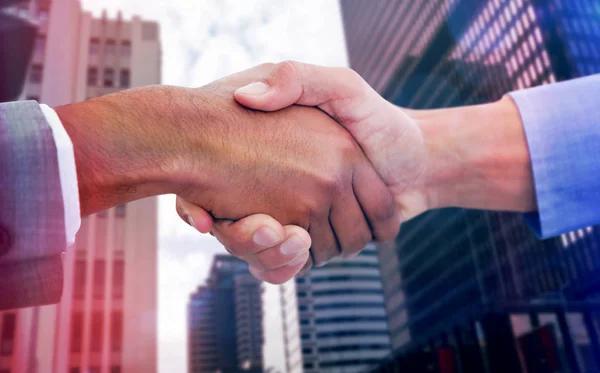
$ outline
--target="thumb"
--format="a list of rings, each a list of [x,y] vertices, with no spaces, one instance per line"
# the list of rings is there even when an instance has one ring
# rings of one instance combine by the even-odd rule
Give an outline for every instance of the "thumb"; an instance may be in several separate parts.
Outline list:
[[[286,61],[273,66],[267,74],[260,79],[236,90],[234,96],[238,103],[249,108],[266,111],[272,111],[279,110],[294,104],[319,108],[337,120],[354,134],[354,124],[362,119],[371,115],[374,108],[366,103],[372,103],[373,98],[379,98],[376,92],[353,70],[345,68],[320,66],[292,61]]]
[[[298,102],[302,95],[303,86],[302,77],[293,71],[283,70],[277,64],[270,74],[261,80],[253,82],[245,86],[238,89],[234,92],[234,97],[238,103],[249,108],[264,111],[276,111],[292,105]]]

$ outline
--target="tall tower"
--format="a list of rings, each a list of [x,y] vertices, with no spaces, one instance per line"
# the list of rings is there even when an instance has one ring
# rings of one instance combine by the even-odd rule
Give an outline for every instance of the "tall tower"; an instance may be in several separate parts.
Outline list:
[[[373,372],[402,371],[429,372],[585,372],[600,370],[600,341],[598,334],[600,251],[598,227],[590,227],[564,235],[562,239],[538,240],[528,228],[519,214],[453,209],[429,211],[404,224],[394,243],[380,246],[379,252],[388,318],[394,353],[374,368]],[[600,18],[596,3],[578,0],[436,0],[404,1],[382,0],[372,4],[357,0],[344,0],[341,4],[351,66],[388,100],[402,107],[421,109],[478,104],[497,100],[510,91],[600,72]]]
[[[84,218],[74,246],[68,249],[64,259],[64,289],[61,302],[56,305],[4,312],[0,324],[3,346],[7,346],[0,355],[0,371],[50,373],[115,373],[156,372],[157,356],[157,200],[149,198],[115,208]],[[135,17],[131,20],[100,18],[93,18],[91,14],[83,12],[78,0],[34,1],[19,7],[18,11],[39,22],[39,30],[22,99],[31,99],[53,106],[79,101],[133,87],[160,83],[161,55],[158,24]]]
[[[361,372],[379,361],[391,352],[381,279],[375,246],[370,243],[359,256],[348,260],[335,259],[323,267],[315,268],[295,280],[298,316],[288,307],[283,307],[283,316],[286,345],[286,357],[288,364],[288,373],[302,371],[299,366],[300,361],[305,373],[320,372],[326,373],[343,372],[348,373]],[[294,299],[284,290],[284,304],[295,305]],[[301,350],[295,348],[298,322],[301,344]]]
[[[262,283],[251,276],[246,262],[228,255],[217,255],[214,259],[206,285],[198,287],[197,291],[191,295],[188,307],[188,335],[189,373],[211,372],[234,373],[240,372],[262,373],[263,369],[262,347],[263,343],[262,308]]]

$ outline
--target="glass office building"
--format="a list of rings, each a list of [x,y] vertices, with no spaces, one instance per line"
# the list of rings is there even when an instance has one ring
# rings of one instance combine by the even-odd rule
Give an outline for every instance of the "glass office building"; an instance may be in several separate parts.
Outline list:
[[[373,368],[372,372],[536,372],[600,372],[600,253],[598,228],[590,227],[542,242],[535,237],[518,214],[456,209],[444,209],[426,213],[404,224],[395,243],[381,246],[379,252],[388,320],[394,353]],[[600,72],[600,1],[539,0],[429,0],[364,2],[359,0],[343,0],[341,4],[351,66],[388,100],[404,107],[419,109],[469,105],[497,100],[507,92]]]

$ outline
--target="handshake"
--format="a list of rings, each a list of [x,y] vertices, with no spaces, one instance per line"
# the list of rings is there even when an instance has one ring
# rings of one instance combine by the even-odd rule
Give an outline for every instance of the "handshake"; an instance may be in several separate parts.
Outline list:
[[[451,206],[527,211],[535,207],[528,154],[516,108],[509,98],[491,104],[462,109],[419,111],[402,109],[384,100],[354,71],[343,68],[328,68],[294,62],[285,62],[278,64],[266,64],[232,75],[201,88],[153,86],[125,91],[55,109],[74,144],[82,215],[88,215],[113,206],[149,196],[170,193],[177,194],[177,210],[182,219],[201,232],[211,232],[234,255],[246,260],[254,276],[272,283],[282,283],[313,266],[323,265],[336,256],[350,257],[356,254],[371,240],[389,241],[398,234],[401,222],[432,208]],[[494,120],[506,125],[511,120],[517,123],[493,130]],[[512,167],[500,167],[505,160]]]

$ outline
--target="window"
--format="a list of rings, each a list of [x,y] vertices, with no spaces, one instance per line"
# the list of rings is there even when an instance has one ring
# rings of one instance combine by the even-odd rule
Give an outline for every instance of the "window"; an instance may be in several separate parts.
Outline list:
[[[98,39],[94,38],[93,37],[90,41],[89,51],[90,55],[95,56],[96,56],[99,54],[100,46],[100,42]]]
[[[129,70],[125,69],[124,69],[120,71],[120,87],[123,88],[129,88],[130,84],[130,74]]]
[[[80,353],[81,349],[83,333],[83,314],[80,312],[75,312],[72,314],[71,329],[71,352],[76,353]]]
[[[110,68],[108,68],[104,70],[104,76],[103,83],[105,87],[113,87],[114,85],[114,70]]]
[[[116,44],[114,40],[108,40],[107,39],[106,44],[105,52],[107,56],[115,56],[116,54]]]
[[[35,64],[31,66],[30,73],[30,82],[33,83],[40,84],[42,81],[42,73],[43,69],[42,65],[36,64]]]
[[[86,275],[87,265],[85,260],[77,260],[75,264],[74,293],[74,298],[79,300],[84,299],[85,291]]]
[[[124,291],[124,260],[115,260],[113,263],[113,275],[112,273],[113,284],[112,295],[113,299],[122,299]]]
[[[106,270],[105,261],[100,259],[96,259],[94,263],[94,276],[93,291],[93,295],[94,299],[102,299],[104,295],[105,281],[105,272]]]
[[[121,351],[122,347],[122,330],[123,326],[122,313],[121,311],[113,311],[111,318],[111,333],[110,337],[111,341],[111,351],[116,352]]]
[[[13,351],[13,347],[14,339],[16,324],[16,313],[6,313],[3,317],[2,332],[0,346],[0,353],[3,355],[12,355]]]
[[[34,53],[44,55],[45,51],[46,43],[46,39],[44,36],[40,35],[39,35],[36,40],[34,49]]]
[[[121,42],[121,55],[127,57],[129,57],[131,54],[131,42],[126,40],[125,40]]]
[[[90,67],[92,68],[88,68],[87,81],[88,86],[96,86],[98,82],[98,69],[94,67]]]
[[[95,311],[92,313],[91,336],[90,334],[91,342],[91,352],[98,352],[102,350],[103,328],[103,315],[102,311]],[[90,373],[93,371],[90,368]]]

